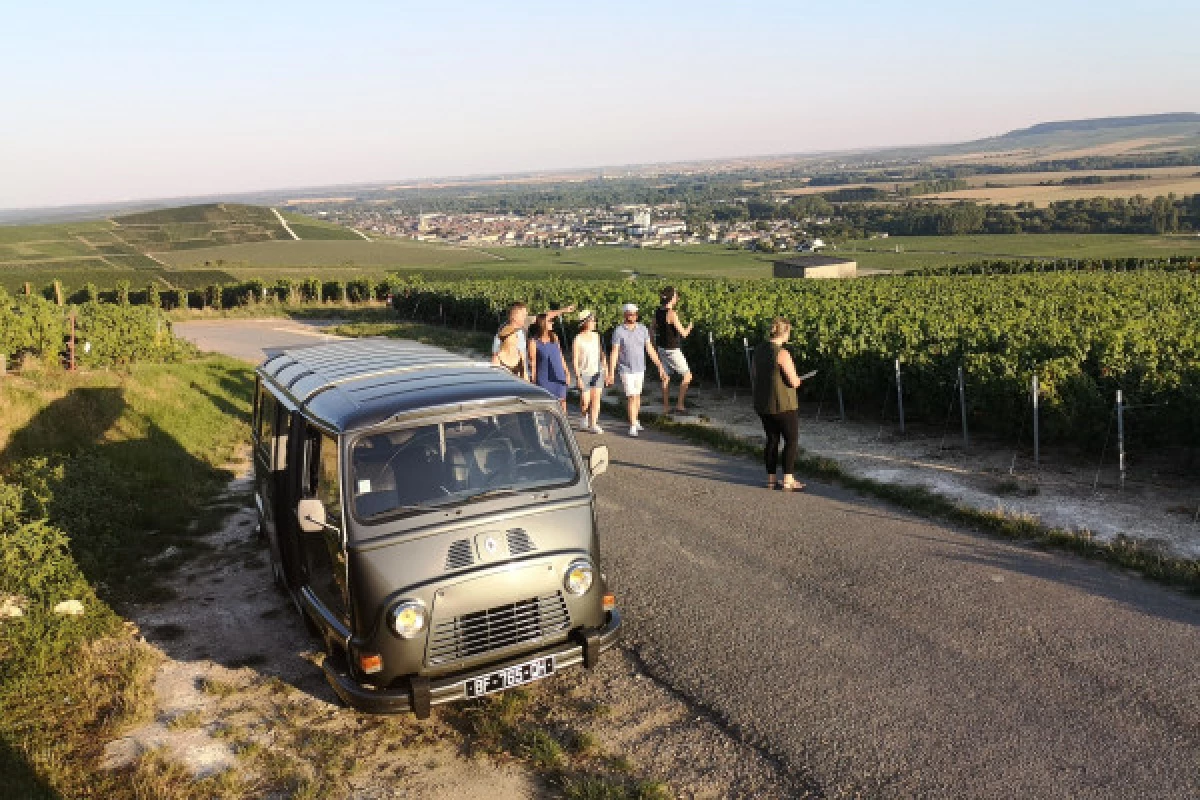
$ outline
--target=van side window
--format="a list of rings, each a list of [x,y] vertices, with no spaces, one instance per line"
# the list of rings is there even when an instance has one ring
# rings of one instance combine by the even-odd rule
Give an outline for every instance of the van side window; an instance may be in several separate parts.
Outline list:
[[[316,497],[324,504],[328,524],[341,528],[342,523],[338,449],[336,440],[309,425],[306,431],[304,447],[304,466],[302,490],[305,497]]]
[[[277,431],[278,404],[273,395],[264,390],[260,390],[256,411],[256,433],[259,446],[269,457]]]

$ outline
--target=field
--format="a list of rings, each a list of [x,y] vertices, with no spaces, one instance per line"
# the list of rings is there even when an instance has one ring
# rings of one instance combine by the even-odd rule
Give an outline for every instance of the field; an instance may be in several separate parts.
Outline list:
[[[59,279],[68,290],[77,289],[89,282],[108,288],[123,280],[140,287],[156,281],[162,286],[192,287],[238,279],[236,275],[202,264],[208,258],[186,258],[187,253],[271,244],[303,246],[368,244],[352,231],[337,225],[297,215],[285,215],[296,234],[306,241],[271,241],[288,236],[270,209],[226,204],[161,210],[103,220],[46,225],[0,226],[0,287],[17,291],[26,281],[39,289]],[[199,263],[199,270],[175,270],[160,253],[175,254],[182,263]],[[259,265],[252,261],[252,272]]]
[[[887,239],[851,240],[838,246],[838,254],[857,261],[860,268],[899,271],[928,267],[948,266],[980,260],[1023,258],[1072,259],[1133,258],[1151,258],[1175,255],[1200,255],[1200,237],[1192,235],[1063,234],[981,234],[958,236],[892,237]]]
[[[1165,196],[1171,194],[1182,196],[1200,193],[1200,171],[1193,167],[1184,170],[1174,169],[1169,174],[1147,177],[1143,179],[1084,185],[1038,185],[1040,181],[1060,180],[1064,177],[1082,177],[1096,172],[1080,172],[1058,173],[1057,177],[1045,177],[1048,173],[1027,173],[999,176],[976,176],[971,183],[982,183],[980,179],[986,177],[992,185],[922,196],[922,199],[967,200],[978,202],[1012,204],[1029,201],[1042,208],[1052,202],[1075,199],[1132,197],[1139,194],[1145,197]],[[1116,170],[1098,174],[1147,174],[1146,170]],[[1027,180],[1023,185],[1016,181],[1022,178]],[[999,177],[1007,179],[1003,181],[993,180]]]
[[[1199,444],[1200,335],[1192,321],[1200,315],[1200,279],[1188,273],[1149,271],[1127,272],[888,278],[851,281],[680,281],[681,315],[698,329],[683,345],[690,362],[702,377],[712,376],[709,342],[714,342],[721,376],[732,382],[747,380],[744,341],[759,342],[775,315],[794,320],[793,354],[802,366],[819,370],[822,377],[811,389],[841,387],[847,404],[878,413],[889,393],[894,397],[896,359],[903,365],[904,406],[909,415],[932,423],[945,421],[954,401],[958,368],[964,369],[973,427],[1016,438],[1028,425],[1028,391],[1033,374],[1040,378],[1042,438],[1097,444],[1112,426],[1111,404],[1118,388],[1138,411],[1127,422],[1139,426],[1139,437],[1194,447]],[[570,303],[595,310],[602,330],[618,323],[621,303],[655,306],[656,282],[534,280],[428,282],[399,293],[396,308],[407,318],[472,329],[499,316],[509,303],[521,298],[537,309]]]
[[[69,294],[92,282],[103,290],[125,280],[138,289],[155,282],[162,288],[193,288],[245,280],[320,277],[328,281],[418,272],[434,279],[555,276],[602,279],[628,278],[632,275],[665,280],[692,278],[765,278],[771,275],[772,255],[714,245],[643,249],[605,246],[569,249],[449,246],[394,239],[365,240],[348,228],[297,214],[283,215],[301,240],[290,239],[269,208],[214,203],[135,214],[106,220],[50,225],[0,226],[0,287],[18,291],[26,281],[39,290],[60,279]],[[1200,237],[1179,235],[1028,234],[893,238],[842,242],[837,253],[855,259],[864,270],[897,270],[949,266],[983,259],[1151,257],[1173,255],[1200,255]],[[1125,191],[1133,181],[1080,187],[1012,186],[991,191],[1027,191],[1061,189]],[[1149,171],[1152,180],[1176,180],[1180,170]],[[1007,183],[1019,182],[1023,176],[993,176]],[[1027,173],[1024,180],[1043,179],[1047,173]]]

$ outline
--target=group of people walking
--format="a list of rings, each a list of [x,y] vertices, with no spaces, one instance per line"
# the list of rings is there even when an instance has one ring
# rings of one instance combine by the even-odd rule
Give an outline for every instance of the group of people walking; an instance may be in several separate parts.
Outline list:
[[[622,306],[622,322],[613,330],[609,352],[604,352],[594,310],[584,309],[577,315],[578,331],[571,345],[570,362],[555,329],[555,320],[576,310],[574,305],[537,314],[530,326],[527,304],[514,302],[493,343],[492,363],[546,389],[559,400],[565,415],[568,389],[574,384],[580,391],[579,430],[597,434],[604,432],[598,421],[603,390],[619,381],[626,405],[630,437],[637,437],[642,429],[639,419],[647,360],[656,368],[662,385],[663,415],[686,413],[685,399],[693,376],[682,350],[683,341],[692,333],[693,324],[684,325],[677,312],[678,292],[669,285],[660,292],[660,305],[654,312],[654,335],[639,320],[639,307],[631,302]],[[797,492],[804,488],[792,475],[798,448],[797,388],[803,383],[785,346],[791,334],[791,324],[779,317],[773,321],[768,340],[756,347],[751,363],[754,406],[762,422],[767,439],[765,457],[768,487]],[[676,376],[680,382],[675,406],[670,403],[670,383]],[[782,467],[783,477],[777,481],[777,471]],[[782,460],[778,448],[782,441]]]
[[[559,399],[565,414],[567,391],[574,383],[580,390],[580,430],[602,434],[598,419],[603,390],[619,381],[626,400],[630,436],[636,437],[642,428],[639,417],[647,359],[657,369],[662,385],[664,414],[685,413],[686,394],[691,382],[691,370],[682,352],[682,342],[694,327],[682,323],[675,309],[679,298],[673,287],[666,287],[661,294],[662,303],[655,313],[654,337],[639,319],[639,306],[629,302],[622,307],[623,322],[613,330],[609,352],[604,352],[594,310],[581,310],[577,317],[579,328],[571,347],[570,364],[554,325],[556,319],[575,311],[574,305],[537,314],[530,326],[526,303],[515,303],[510,307],[507,320],[498,332],[493,343],[492,362],[544,388]],[[679,377],[680,385],[674,409],[670,404],[670,385],[672,377]]]

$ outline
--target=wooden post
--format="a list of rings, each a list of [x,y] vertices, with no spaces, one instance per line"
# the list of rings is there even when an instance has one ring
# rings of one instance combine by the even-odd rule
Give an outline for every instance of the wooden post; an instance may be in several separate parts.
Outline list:
[[[718,392],[721,388],[721,385],[714,340],[712,332],[710,331],[708,336],[712,361],[714,370],[715,381]]]
[[[1122,390],[1117,390],[1116,395],[1116,411],[1117,421],[1119,468],[1119,488],[1122,492],[1125,486],[1126,470],[1125,435],[1124,424],[1124,411],[1123,394]]]
[[[69,315],[69,331],[68,354],[68,370],[72,372],[76,371],[76,361],[75,357],[76,347],[76,315],[73,313]]]
[[[1032,378],[1031,390],[1032,394],[1033,430],[1034,455],[1035,465],[1040,465],[1040,441],[1039,418],[1039,384],[1036,372]]]
[[[969,447],[967,412],[965,392],[965,384],[963,366],[958,367],[958,386],[964,451]]]

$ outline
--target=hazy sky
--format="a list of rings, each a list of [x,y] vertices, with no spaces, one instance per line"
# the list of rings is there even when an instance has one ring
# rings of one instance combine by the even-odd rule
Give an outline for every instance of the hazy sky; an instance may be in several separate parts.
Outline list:
[[[603,2],[276,2],[253,0],[189,2],[13,2],[0,8],[0,208],[69,204],[436,176],[963,140],[1054,119],[1176,111],[1200,111],[1200,2],[1025,0],[933,2]]]

